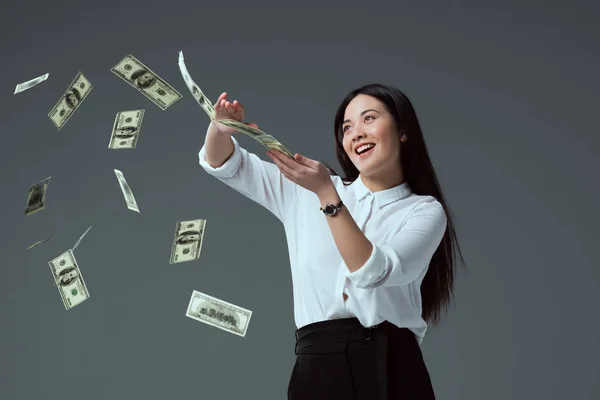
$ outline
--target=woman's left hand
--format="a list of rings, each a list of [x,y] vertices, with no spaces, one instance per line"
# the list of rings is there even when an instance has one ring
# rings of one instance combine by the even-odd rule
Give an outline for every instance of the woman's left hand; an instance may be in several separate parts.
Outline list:
[[[277,150],[269,150],[266,154],[270,157],[285,177],[308,190],[318,195],[329,188],[334,185],[328,168],[318,161],[307,158],[297,153],[293,158]]]

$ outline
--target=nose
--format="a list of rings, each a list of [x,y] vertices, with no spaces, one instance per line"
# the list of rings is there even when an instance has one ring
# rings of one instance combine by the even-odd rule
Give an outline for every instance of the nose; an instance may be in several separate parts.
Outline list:
[[[363,131],[357,127],[357,129],[354,129],[352,133],[352,139],[353,141],[357,141],[357,140],[365,137],[365,135]]]
[[[363,130],[362,131],[362,127],[359,123],[359,125],[356,125],[352,131],[352,139],[361,138],[365,136],[365,134]]]

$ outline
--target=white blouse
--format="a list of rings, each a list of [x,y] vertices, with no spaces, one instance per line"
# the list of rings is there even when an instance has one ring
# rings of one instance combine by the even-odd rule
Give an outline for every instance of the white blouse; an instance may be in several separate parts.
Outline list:
[[[420,286],[434,252],[440,244],[446,228],[447,219],[442,205],[433,197],[413,194],[407,183],[382,191],[372,192],[365,186],[360,177],[346,187],[339,176],[332,176],[332,180],[343,203],[361,230],[374,246],[371,256],[360,269],[352,273],[347,268],[336,246],[325,215],[320,209],[322,205],[315,194],[287,179],[273,163],[265,161],[241,147],[233,136],[234,152],[222,166],[213,169],[205,160],[205,145],[199,151],[199,162],[205,171],[230,187],[266,208],[283,223],[287,239],[293,284],[294,314],[297,328],[319,321],[356,317],[365,328],[378,324],[386,320],[399,327],[410,328],[420,345],[427,329],[427,324],[422,318]],[[343,292],[349,296],[344,301]]]

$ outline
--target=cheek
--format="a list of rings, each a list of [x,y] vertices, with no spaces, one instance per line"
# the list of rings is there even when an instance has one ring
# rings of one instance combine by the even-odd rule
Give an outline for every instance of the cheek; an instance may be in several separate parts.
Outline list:
[[[352,155],[352,147],[350,141],[345,138],[344,137],[343,143],[342,141],[343,147],[345,151],[348,155]]]

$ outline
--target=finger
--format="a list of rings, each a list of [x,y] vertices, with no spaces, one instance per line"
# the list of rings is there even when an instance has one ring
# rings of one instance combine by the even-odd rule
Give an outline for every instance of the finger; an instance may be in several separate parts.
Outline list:
[[[257,129],[259,129],[259,126],[257,124],[253,123],[250,123],[246,125],[253,127]]]
[[[289,169],[288,169],[283,165],[278,165],[279,169],[284,176],[288,179],[294,182],[296,182],[295,175],[293,171]]]
[[[315,167],[315,165],[318,165],[318,162],[315,162],[315,160],[310,159],[301,155],[302,154],[296,153],[293,158],[298,162],[301,164],[311,167]]]
[[[215,102],[214,107],[216,108],[220,107],[220,104],[222,100],[226,98],[227,94],[226,92],[223,92]]]
[[[274,149],[270,149],[270,152],[277,157],[283,161],[288,159],[288,164],[291,160],[291,162],[296,161],[293,157],[291,157],[285,153],[284,153],[277,149],[273,148]]]
[[[267,155],[272,159],[275,164],[280,170],[284,175],[289,176],[293,175],[293,170],[286,164],[280,159],[275,156],[271,153],[267,151]]]
[[[290,157],[280,151],[271,149],[270,153],[274,156],[273,157],[279,161],[289,169],[294,170],[298,167],[298,163]]]

